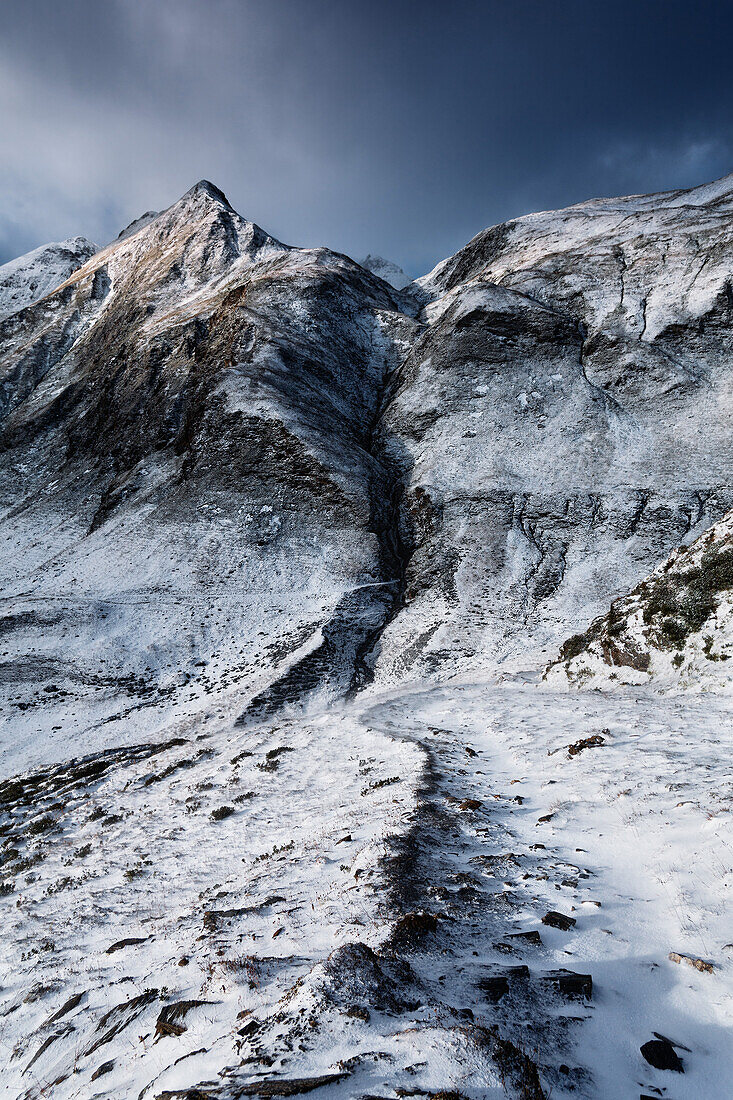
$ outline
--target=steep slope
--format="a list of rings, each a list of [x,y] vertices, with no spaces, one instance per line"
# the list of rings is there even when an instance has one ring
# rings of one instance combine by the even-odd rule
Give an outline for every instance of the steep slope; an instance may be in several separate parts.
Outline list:
[[[609,687],[616,683],[639,684],[650,682],[669,688],[698,689],[733,692],[733,670],[729,663],[733,657],[733,513],[729,513],[690,546],[676,549],[666,561],[626,596],[614,601],[607,615],[596,620],[586,632],[567,639],[557,659],[548,666],[544,679],[555,685]]]
[[[0,320],[28,306],[53,290],[91,257],[96,252],[96,246],[82,237],[76,237],[65,241],[42,246],[20,257],[0,266]]]
[[[411,281],[401,268],[393,262],[377,255],[368,254],[365,258],[358,261],[360,265],[398,290],[404,289]]]
[[[397,588],[384,515],[389,506],[388,473],[372,451],[371,434],[384,377],[394,355],[391,328],[413,324],[396,313],[388,287],[349,260],[330,251],[289,249],[237,215],[217,188],[203,182],[138,232],[103,249],[46,298],[1,323],[0,372],[6,380],[0,473],[4,659],[3,683],[14,729],[38,746],[60,726],[72,743],[93,729],[110,744],[147,726],[150,707],[169,707],[191,679],[242,683],[244,703],[285,675],[285,697],[328,683],[344,692],[356,674],[359,653],[390,610]],[[294,659],[303,674],[288,671]],[[60,690],[42,693],[44,682]]]
[[[591,202],[563,211],[534,215],[486,231],[419,282],[423,330],[390,384],[382,429],[407,486],[400,511],[405,545],[411,548],[407,608],[384,638],[382,670],[392,678],[506,663],[513,668],[546,656],[570,626],[600,611],[611,595],[623,593],[679,543],[692,540],[733,505],[730,422],[733,400],[732,292],[733,176],[709,187],[658,196]]]

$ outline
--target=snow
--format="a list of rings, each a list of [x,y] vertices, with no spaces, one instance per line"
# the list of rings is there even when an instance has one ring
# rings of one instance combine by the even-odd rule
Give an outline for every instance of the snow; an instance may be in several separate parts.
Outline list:
[[[639,1094],[711,1100],[732,1073],[731,816],[730,594],[679,651],[651,651],[649,669],[611,668],[594,646],[542,674],[559,641],[613,603],[623,610],[627,643],[646,644],[640,577],[684,576],[712,546],[730,545],[730,373],[726,356],[732,178],[699,189],[579,204],[489,230],[410,289],[411,305],[328,249],[290,249],[235,213],[220,190],[203,180],[165,212],[145,215],[102,251],[63,272],[47,259],[16,261],[7,285],[36,294],[35,268],[50,272],[49,297],[4,327],[3,362],[10,442],[0,473],[0,691],[0,879],[5,934],[0,949],[0,1056],[5,1094],[23,1100],[161,1096],[189,1088],[221,1100],[310,1078],[315,1097],[464,1095],[622,1100]],[[658,1033],[673,1039],[685,1074],[653,1070],[639,1049]],[[362,265],[397,288],[405,273],[372,255]],[[162,393],[148,447],[145,403]]]
[[[62,242],[43,245],[20,257],[0,266],[0,320],[27,307],[55,289],[97,251],[97,247],[82,237],[75,237]]]
[[[123,759],[97,780],[40,796],[12,816],[24,855],[43,854],[18,894],[4,898],[5,1088],[14,1096],[54,1079],[57,1098],[139,1094],[141,1089],[190,1088],[235,1067],[248,1049],[271,1052],[263,1076],[301,1077],[347,1071],[345,1084],[329,1087],[329,1096],[406,1083],[424,1092],[451,1084],[471,1097],[505,1095],[496,1071],[477,1045],[477,1028],[494,1024],[537,1057],[547,1094],[623,1100],[637,1090],[666,1086],[665,1074],[645,1064],[638,1049],[658,1031],[680,1044],[686,1074],[674,1082],[676,1097],[709,1099],[733,1069],[729,1035],[732,978],[726,896],[733,880],[729,843],[731,710],[725,699],[680,701],[644,690],[568,697],[526,680],[463,683],[369,693],[352,705],[236,730],[237,692],[221,693],[207,715],[181,717],[156,735],[157,742],[186,738],[154,756]],[[408,954],[417,1008],[384,1011],[390,996],[412,997],[398,982],[366,1021],[343,1015],[356,996],[341,948],[359,942],[380,953],[391,935],[384,857],[427,804],[447,822],[431,835],[426,864],[418,867],[426,910],[444,914],[444,930]],[[160,990],[130,1023],[95,1049],[102,1015],[148,989]],[[567,1003],[554,992],[550,975],[560,969],[592,975],[593,995]],[[207,1001],[187,1014],[182,1035],[155,1038],[155,1022],[165,1003]],[[495,1005],[477,990],[479,981],[523,963],[530,969]],[[670,951],[702,958],[715,966],[711,974],[669,961]],[[568,933],[541,923],[550,909],[577,921]],[[597,733],[604,742],[571,758],[567,745]],[[115,1064],[96,1092],[90,1074],[109,1059]],[[77,992],[83,999],[55,1024],[49,1018]],[[319,1022],[312,1041],[299,1028],[303,1012]],[[541,934],[539,948],[509,937],[530,930]],[[53,829],[30,836],[29,825],[51,815]],[[237,1031],[253,1019],[252,1038],[240,1043]],[[210,813],[223,805],[235,812],[215,822]],[[437,779],[423,792],[426,760]],[[29,1063],[50,1035],[58,1036],[29,1068]],[[126,937],[141,941],[107,951]],[[459,1014],[470,1006],[474,1025]]]
[[[397,264],[380,256],[368,254],[365,258],[357,261],[360,265],[398,290],[402,290],[410,284],[411,280]]]

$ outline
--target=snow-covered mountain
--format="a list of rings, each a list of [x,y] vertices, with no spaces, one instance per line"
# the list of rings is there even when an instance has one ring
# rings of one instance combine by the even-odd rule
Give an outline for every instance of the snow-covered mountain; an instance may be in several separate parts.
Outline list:
[[[733,176],[699,189],[581,204],[490,228],[414,284],[389,262],[285,245],[237,213],[217,187],[203,180],[165,211],[145,213],[101,251],[81,239],[34,252],[0,270],[0,767],[4,940],[0,956],[3,1080],[10,1097],[237,1097],[246,1095],[603,1097],[661,1094],[710,1098],[733,1066],[727,1035],[731,974],[725,921],[728,874],[732,462]]]
[[[412,281],[397,264],[378,255],[369,254],[359,261],[360,265],[398,290],[402,290]]]
[[[61,242],[42,246],[18,258],[0,266],[0,319],[22,310],[56,288],[95,253],[97,247],[83,237],[77,237]]]

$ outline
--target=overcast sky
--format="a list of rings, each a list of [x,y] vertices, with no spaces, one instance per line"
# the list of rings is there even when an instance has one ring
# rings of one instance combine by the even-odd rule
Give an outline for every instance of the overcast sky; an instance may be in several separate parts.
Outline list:
[[[411,274],[420,274],[486,226],[526,212],[564,205],[590,197],[693,185],[733,171],[733,5],[724,0],[482,0],[0,0],[0,263],[46,241],[82,234],[102,245],[143,210],[164,208],[203,176],[219,185],[239,211],[290,244],[328,244],[359,258],[371,250],[395,260]]]

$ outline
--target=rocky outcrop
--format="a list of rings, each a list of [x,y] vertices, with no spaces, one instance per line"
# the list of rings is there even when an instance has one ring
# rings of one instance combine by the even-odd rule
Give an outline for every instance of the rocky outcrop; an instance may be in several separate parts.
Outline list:
[[[733,657],[733,513],[729,513],[690,546],[675,549],[665,562],[627,595],[612,602],[609,613],[595,620],[584,633],[573,635],[564,642],[556,659],[546,668],[544,679],[552,685],[579,687],[651,682],[667,688],[733,691],[733,669],[729,663]]]

